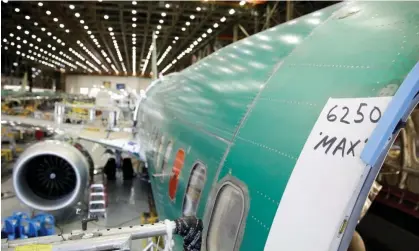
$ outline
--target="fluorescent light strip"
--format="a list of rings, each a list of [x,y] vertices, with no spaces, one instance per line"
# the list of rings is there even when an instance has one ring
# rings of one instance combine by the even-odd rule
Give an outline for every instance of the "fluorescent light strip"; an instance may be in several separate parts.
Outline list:
[[[47,50],[43,48],[37,47],[39,46],[34,46],[33,49],[35,50],[30,49],[29,48],[28,53],[31,53],[39,57],[44,58],[48,58],[46,59],[61,67],[65,67],[66,66],[61,63],[64,63],[73,68],[75,67],[74,65],[59,57],[54,54],[54,52],[50,52]],[[16,40],[16,46],[19,50],[21,47],[20,45]],[[15,44],[12,40],[10,45],[13,46],[15,45]],[[45,54],[53,58],[53,59],[49,59],[47,56],[43,55]],[[56,59],[60,61],[60,62],[53,60],[54,59]],[[39,52],[35,51],[38,50],[39,50]]]
[[[45,28],[41,28],[42,31],[47,32],[47,34],[48,36],[52,36],[53,40],[56,40],[57,43],[63,46],[65,46],[65,43],[59,38],[55,36],[50,32],[49,31],[48,33]],[[71,52],[82,60],[84,61],[88,61],[83,57],[78,53],[78,52],[71,48],[68,49],[71,51]],[[38,37],[38,39],[35,34],[32,34],[31,37],[40,43],[41,43],[42,40]],[[29,31],[26,31],[25,29],[25,35],[29,35]],[[90,53],[89,55],[94,57],[94,59],[96,58],[95,62],[97,59],[94,55]],[[98,72],[102,72],[96,67],[92,67],[92,68],[97,69]],[[67,58],[73,61],[75,61],[70,57],[69,57]],[[52,47],[53,51],[55,51],[55,47]],[[66,62],[70,64],[70,63],[62,59],[60,59]],[[75,67],[73,67],[71,68],[77,67],[72,64],[71,65]],[[34,23],[35,27],[36,26],[38,25]],[[37,49],[37,46],[35,46],[35,49]],[[90,68],[89,71],[90,72],[91,72]]]
[[[78,53],[73,49],[70,47],[69,50],[71,52],[76,56],[83,61],[85,61],[85,58]]]
[[[162,73],[166,72],[171,66],[175,64],[183,57],[187,54],[191,52],[195,46],[196,46],[208,36],[207,34],[210,34],[214,31],[210,28],[208,28],[206,33],[204,33],[198,38],[189,45],[189,47],[179,54],[176,58],[178,60],[176,61],[173,61],[163,69]],[[219,27],[219,24],[218,23],[214,23],[213,26],[214,30],[215,29]],[[220,20],[221,24],[222,23],[226,21],[226,18],[223,16]],[[232,14],[231,13],[231,9],[230,12],[231,16]],[[174,41],[177,40],[176,38]]]
[[[83,43],[79,42],[81,43],[78,43],[81,48],[93,59],[94,59],[95,62],[99,65],[100,65],[103,63],[93,55],[90,50],[89,50],[85,47]]]
[[[132,65],[133,69],[133,73],[131,74],[136,75],[136,47],[134,47],[136,46],[132,47],[132,61],[133,67]]]
[[[87,67],[83,64],[77,61],[76,60],[76,64],[83,68],[84,69],[90,72],[91,74],[93,71]]]
[[[146,69],[151,56],[151,52],[153,49],[153,44],[151,44],[149,48],[149,53],[148,51],[147,57],[144,63],[142,70],[142,75],[144,75]]]
[[[158,67],[170,51],[172,48],[172,46],[168,46],[168,47],[163,54],[157,63]]]
[[[115,74],[119,74],[119,72],[116,68],[114,64],[111,64],[112,69],[117,73]]]
[[[109,26],[108,30],[110,33],[111,38],[112,38],[115,49],[117,53],[118,58],[121,63],[122,67],[124,72],[127,73],[126,68],[124,64],[122,56],[120,51],[119,48],[116,38],[112,35],[111,34],[113,29],[110,27]],[[117,74],[119,74],[119,71],[117,71],[114,69]]]
[[[109,72],[108,68],[103,64],[103,62],[96,57],[95,57],[93,53],[85,47],[84,47],[82,43],[80,43],[80,45],[85,52],[99,65],[106,71]],[[101,46],[97,39],[94,35],[92,35],[90,30],[89,30],[87,26],[84,26],[84,29],[88,30],[86,31],[89,36],[89,37],[95,44],[100,50]],[[109,64],[112,61],[107,57],[105,55],[105,57]],[[74,16],[76,16],[76,18],[81,18],[80,14],[78,13]],[[74,9],[73,7],[72,11]],[[84,24],[84,21],[83,22]],[[103,53],[103,50],[102,51]]]

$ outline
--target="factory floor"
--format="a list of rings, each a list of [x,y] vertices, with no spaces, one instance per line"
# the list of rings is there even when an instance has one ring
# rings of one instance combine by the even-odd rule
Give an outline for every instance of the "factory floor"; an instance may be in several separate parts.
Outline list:
[[[149,186],[146,182],[142,181],[138,178],[134,178],[133,180],[125,181],[122,178],[122,173],[118,173],[116,181],[107,182],[106,186],[108,195],[107,218],[100,218],[98,222],[88,222],[88,229],[100,229],[126,226],[139,225],[142,213],[149,212],[148,200]],[[4,200],[2,197],[1,210],[1,216],[2,220],[16,212],[25,212],[30,213],[28,208],[21,204],[14,194],[12,179],[11,175],[2,177],[1,192],[8,192]],[[70,218],[60,217],[61,219],[56,218],[58,228],[55,229],[57,233],[63,232],[68,233],[73,230],[81,230],[81,217],[75,216],[74,212],[65,212],[66,215],[70,215]],[[132,250],[142,250],[143,244],[140,239],[132,242]],[[96,175],[96,179],[101,179],[101,175]],[[72,208],[71,210],[76,210]]]

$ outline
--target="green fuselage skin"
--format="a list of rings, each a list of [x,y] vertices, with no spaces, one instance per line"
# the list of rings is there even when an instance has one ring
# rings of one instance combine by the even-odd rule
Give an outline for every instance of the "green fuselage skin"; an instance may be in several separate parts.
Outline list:
[[[151,177],[153,194],[160,219],[174,219],[182,216],[182,206],[191,170],[196,161],[201,161],[207,167],[206,180],[197,212],[197,217],[204,219],[204,228],[208,229],[208,220],[211,213],[213,200],[221,181],[227,177],[233,177],[246,186],[248,211],[244,215],[242,237],[236,243],[236,250],[263,250],[273,220],[289,178],[308,136],[322,109],[329,98],[343,98],[392,96],[419,58],[419,2],[356,2],[338,4],[272,28],[236,42],[214,53],[179,73],[168,75],[148,91],[146,100],[142,103],[138,116],[140,128],[140,140],[151,144],[147,153],[150,176],[157,173],[171,173],[176,153],[181,147],[186,152],[184,165],[181,171],[175,199],[171,200],[168,192],[170,175],[162,178]],[[167,166],[162,170],[163,160],[169,140],[174,142]],[[176,250],[182,250],[181,240],[176,238]],[[317,205],[306,205],[308,210]],[[161,146],[156,138],[163,139]],[[314,168],[322,163],[312,163]]]

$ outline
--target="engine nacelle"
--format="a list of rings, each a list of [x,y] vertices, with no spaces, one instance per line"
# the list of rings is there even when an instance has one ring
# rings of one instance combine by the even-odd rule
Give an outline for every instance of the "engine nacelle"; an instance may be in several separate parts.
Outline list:
[[[24,151],[16,162],[13,173],[13,183],[16,195],[24,204],[34,209],[44,211],[55,211],[63,209],[73,205],[82,200],[85,191],[88,185],[89,175],[89,169],[93,169],[93,162],[88,152],[79,145],[74,146],[66,142],[55,140],[47,140],[33,145]]]

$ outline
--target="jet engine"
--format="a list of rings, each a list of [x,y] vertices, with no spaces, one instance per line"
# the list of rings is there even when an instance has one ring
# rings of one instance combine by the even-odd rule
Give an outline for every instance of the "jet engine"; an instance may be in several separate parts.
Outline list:
[[[55,211],[63,209],[73,205],[82,200],[89,181],[89,170],[93,170],[93,162],[91,157],[87,151],[79,144],[72,145],[66,142],[55,140],[47,140],[33,145],[21,154],[15,165],[13,173],[13,183],[17,197],[25,204],[33,209],[45,211]]]

